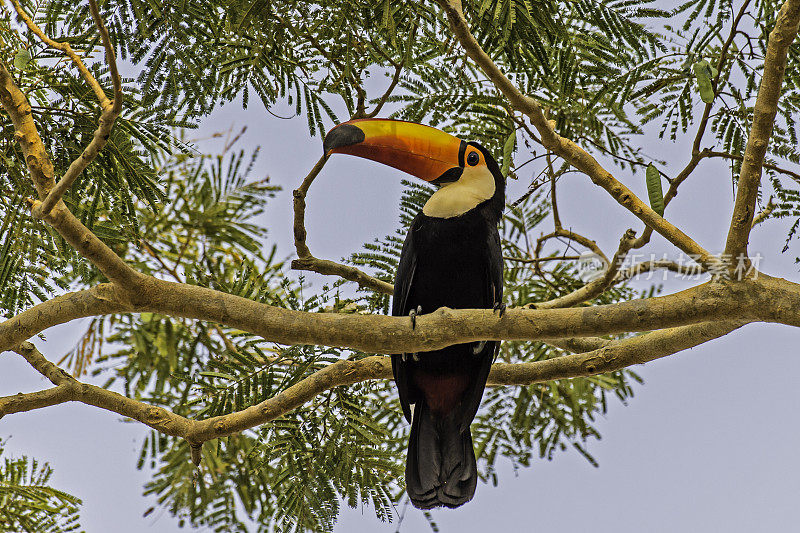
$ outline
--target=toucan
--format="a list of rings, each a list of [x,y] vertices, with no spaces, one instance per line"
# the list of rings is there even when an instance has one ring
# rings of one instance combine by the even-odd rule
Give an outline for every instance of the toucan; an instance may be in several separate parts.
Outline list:
[[[415,327],[417,315],[442,308],[491,308],[503,313],[503,265],[498,227],[505,204],[505,181],[497,162],[484,147],[475,142],[467,142],[436,128],[405,121],[385,119],[356,119],[334,126],[324,138],[324,152],[354,155],[389,165],[438,186],[412,223],[403,245],[395,280],[391,315],[411,317],[411,328]],[[404,416],[411,424],[406,466],[406,488],[411,502],[418,508],[427,509],[442,506],[455,508],[471,500],[477,485],[477,468],[470,427],[479,407],[491,365],[500,345],[494,340],[458,344],[434,351],[392,355],[392,367]]]

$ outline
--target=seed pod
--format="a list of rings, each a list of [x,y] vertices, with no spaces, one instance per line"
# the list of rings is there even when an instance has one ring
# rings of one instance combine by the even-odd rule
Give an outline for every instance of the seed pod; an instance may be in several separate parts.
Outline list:
[[[715,93],[711,81],[713,75],[712,68],[707,60],[702,60],[695,63],[692,67],[697,80],[700,95],[703,102],[707,103],[711,103],[715,97]]]
[[[664,212],[664,205],[660,172],[651,162],[646,169],[646,182],[650,205],[652,209],[660,215],[663,216]]]
[[[512,161],[513,157],[513,153],[515,149],[516,145],[516,131],[512,129],[511,133],[504,143],[503,152],[503,160],[501,171],[504,176],[508,176]]]

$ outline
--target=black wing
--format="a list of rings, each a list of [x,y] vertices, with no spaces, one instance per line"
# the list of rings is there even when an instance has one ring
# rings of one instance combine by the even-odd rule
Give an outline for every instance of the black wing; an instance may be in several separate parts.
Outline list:
[[[402,247],[400,259],[395,279],[391,315],[396,316],[406,316],[410,310],[408,298],[414,279],[417,263],[417,251],[413,238],[415,225],[413,222]],[[411,423],[411,416],[410,403],[414,403],[415,399],[410,398],[407,367],[402,361],[402,356],[396,354],[391,356],[393,373],[398,390],[401,404],[405,418]]]

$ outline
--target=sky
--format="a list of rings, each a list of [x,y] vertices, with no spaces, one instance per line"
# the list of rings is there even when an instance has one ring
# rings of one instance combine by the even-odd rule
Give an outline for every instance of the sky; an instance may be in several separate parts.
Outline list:
[[[552,461],[536,459],[532,467],[514,472],[509,464],[500,462],[498,488],[480,483],[474,500],[460,509],[433,512],[441,532],[483,532],[491,529],[630,532],[723,531],[730,533],[795,529],[800,516],[800,460],[795,450],[800,437],[797,419],[800,402],[795,392],[800,365],[796,352],[800,331],[782,325],[752,324],[710,343],[634,368],[645,379],[626,406],[615,400],[596,424],[603,438],[587,445],[600,466],[596,469],[574,450],[556,455]],[[52,484],[83,499],[82,524],[87,531],[162,532],[186,531],[163,509],[142,517],[155,500],[141,496],[149,472],[136,470],[139,449],[148,427],[122,421],[119,415],[76,403],[7,416],[0,421],[0,438],[7,438],[6,453],[15,456],[25,454],[50,463],[55,471]],[[316,257],[339,259],[359,249],[361,244],[393,231],[398,219],[402,172],[364,160],[337,155],[327,164],[309,192],[307,213],[308,243]],[[241,140],[243,147],[262,146],[253,181],[268,176],[283,188],[259,221],[269,228],[269,237],[287,257],[292,254],[291,193],[321,154],[321,139],[309,137],[304,117],[283,121],[268,115],[255,100],[246,111],[237,101],[215,111],[191,137],[206,137],[215,132],[249,127]],[[666,217],[713,253],[723,249],[733,201],[729,172],[724,164],[708,160],[700,166],[667,209]],[[610,255],[627,227],[640,231],[642,224],[582,175],[571,172],[559,182],[559,206],[563,225],[592,238]],[[761,256],[759,268],[772,276],[800,279],[792,251],[781,254],[788,223],[770,221],[753,230],[750,251]],[[38,390],[49,385],[16,354],[0,354],[0,395]],[[343,509],[336,532],[396,531],[398,525],[378,522],[371,508]],[[34,341],[50,360],[57,360],[82,332],[82,321],[46,330],[47,342]],[[642,140],[646,152],[671,162],[667,172],[675,175],[690,157],[689,146],[671,144],[648,133]],[[427,531],[426,522],[419,510],[407,509],[400,532]],[[618,178],[642,198],[646,198],[643,174],[614,170]],[[657,235],[645,251],[676,257],[676,250]],[[525,191],[531,174],[523,171],[520,182],[510,182],[508,198],[516,199]],[[692,282],[671,279],[664,286],[665,293],[687,288]],[[318,287],[324,278],[305,274]],[[220,146],[219,141],[203,142],[210,149]],[[540,228],[547,232],[553,222],[546,220]]]

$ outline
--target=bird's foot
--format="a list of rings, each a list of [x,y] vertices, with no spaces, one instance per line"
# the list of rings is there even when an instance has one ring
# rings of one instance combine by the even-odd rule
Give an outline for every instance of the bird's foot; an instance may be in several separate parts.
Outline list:
[[[480,354],[483,350],[485,346],[487,341],[482,341],[478,342],[473,346],[472,351],[473,355],[477,355]]]
[[[505,312],[507,307],[505,303],[501,302],[494,304],[493,310],[495,311],[499,311],[499,319],[500,317],[501,319]]]
[[[414,330],[416,326],[416,317],[423,312],[421,306],[417,306],[417,308],[416,309],[412,309],[409,313],[410,319],[411,317],[412,330]]]
[[[412,360],[416,362],[419,361],[419,355],[418,353],[414,353],[410,354],[406,353],[402,354],[401,358],[404,363],[408,361],[409,354],[411,356]]]

